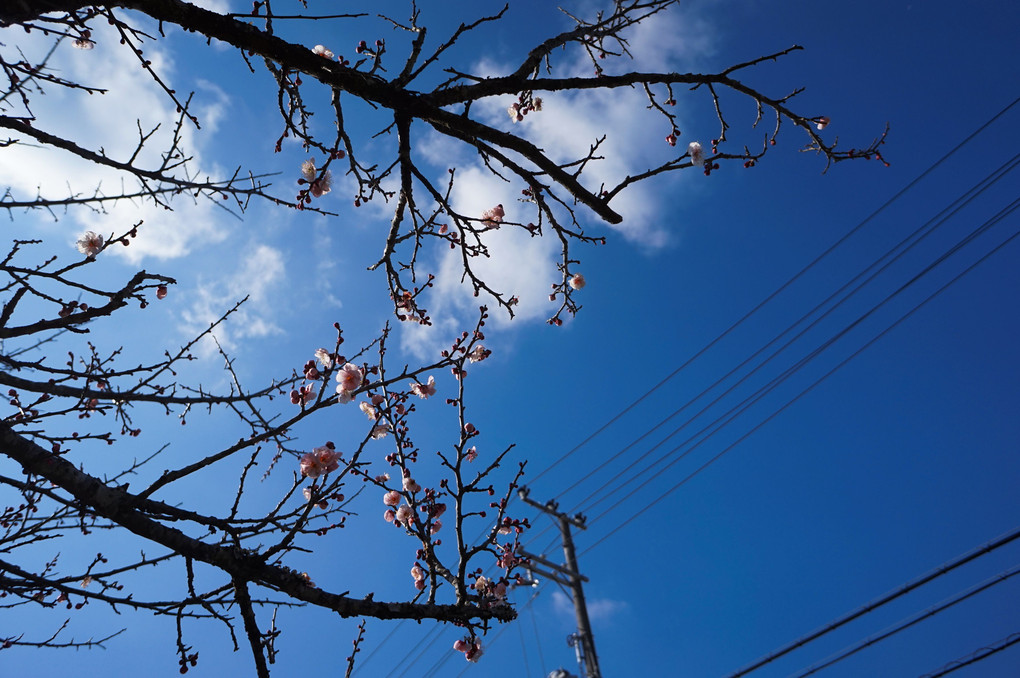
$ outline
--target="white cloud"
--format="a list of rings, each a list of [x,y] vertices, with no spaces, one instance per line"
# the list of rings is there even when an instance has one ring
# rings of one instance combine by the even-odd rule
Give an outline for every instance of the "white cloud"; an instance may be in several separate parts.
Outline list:
[[[266,245],[257,245],[239,254],[240,265],[237,269],[221,277],[200,279],[194,292],[195,300],[191,307],[183,313],[182,335],[194,336],[203,331],[219,318],[226,309],[247,296],[248,300],[226,323],[217,327],[214,333],[221,346],[228,351],[236,348],[239,341],[282,333],[282,329],[274,323],[274,300],[281,284],[286,278],[284,258],[280,251]],[[206,355],[215,352],[215,346],[207,341],[201,348]]]
[[[60,136],[117,161],[128,161],[136,153],[135,166],[157,170],[170,143],[178,115],[175,105],[153,81],[130,50],[119,44],[119,37],[102,21],[93,26],[94,50],[77,50],[67,40],[58,45],[48,67],[66,79],[107,91],[93,95],[48,85],[45,96],[33,96],[30,109],[38,129]],[[212,201],[178,196],[172,201],[172,213],[144,198],[105,203],[97,211],[78,207],[57,215],[70,244],[82,230],[121,234],[140,221],[145,222],[129,248],[117,248],[113,253],[135,265],[149,257],[163,260],[183,256],[197,247],[222,241],[228,235],[230,216]],[[38,193],[47,198],[62,199],[70,195],[91,196],[95,191],[108,196],[138,191],[138,182],[129,174],[88,161],[60,149],[41,145],[29,138],[2,150],[4,161],[0,166],[0,185],[7,186],[21,199],[33,199]],[[200,117],[206,137],[212,135],[230,103],[225,93],[207,81],[198,81],[193,110]],[[200,151],[201,135],[196,135],[194,126],[185,123],[180,132],[180,147],[190,158],[190,172],[215,173],[215,168],[205,166]],[[174,82],[175,66],[159,43],[145,45],[145,56],[165,81]],[[49,41],[42,38],[19,42],[19,46],[34,53],[49,48]],[[139,139],[159,128],[139,151]]]
[[[624,601],[615,600],[606,598],[586,598],[585,602],[589,620],[593,623],[610,621],[617,615],[623,612],[628,608],[628,604]],[[553,590],[552,599],[554,611],[558,614],[572,620],[575,619],[575,609],[572,600],[559,590]]]

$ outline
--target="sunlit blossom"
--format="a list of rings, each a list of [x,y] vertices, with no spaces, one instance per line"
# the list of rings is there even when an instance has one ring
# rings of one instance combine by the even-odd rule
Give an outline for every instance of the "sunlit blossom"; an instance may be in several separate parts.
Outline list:
[[[389,429],[387,425],[376,425],[372,430],[370,435],[372,439],[378,440],[386,437],[389,432]]]
[[[486,210],[482,213],[481,220],[483,224],[489,228],[498,228],[502,220],[505,216],[505,212],[502,204],[499,204],[494,207]]]
[[[421,490],[421,486],[411,477],[403,477],[403,487],[404,491],[413,493]]]
[[[395,516],[395,521],[402,525],[411,525],[415,520],[415,515],[413,509],[409,506],[405,504],[400,506],[396,511]]]
[[[102,249],[104,245],[104,237],[92,231],[87,231],[79,237],[76,244],[79,252],[91,258],[96,256]]]
[[[315,45],[312,50],[315,54],[331,60],[334,58],[334,53],[322,45]]]
[[[817,119],[816,126],[817,130],[822,131],[830,124],[831,120],[828,116],[822,116]]]
[[[436,393],[435,380],[434,376],[430,376],[426,384],[422,384],[417,382],[412,383],[410,387],[410,392],[422,399],[426,399]]]
[[[315,351],[314,356],[326,370],[327,369],[331,368],[333,364],[333,355],[324,348],[320,348]]]
[[[313,451],[302,456],[300,462],[300,467],[301,473],[307,477],[314,479],[325,473],[331,472],[335,470],[339,467],[339,457],[337,452],[331,446],[323,446],[312,449]]]
[[[336,379],[338,383],[337,390],[338,395],[348,394],[348,397],[341,402],[350,402],[351,398],[351,394],[361,386],[363,379],[363,375],[360,368],[351,363],[347,363],[337,371]]]
[[[475,446],[470,447],[465,453],[465,457],[469,462],[473,462],[477,458],[478,454]]]
[[[390,506],[397,506],[400,502],[402,497],[400,493],[394,490],[385,493],[383,500],[385,505]]]
[[[703,166],[705,162],[705,158],[703,148],[699,142],[695,141],[690,143],[688,149],[692,164],[696,166]]]
[[[377,409],[367,402],[361,402],[359,406],[361,410],[367,417],[371,421],[377,420],[378,416]]]
[[[583,275],[579,273],[577,273],[569,279],[568,283],[571,288],[575,290],[578,290],[586,286],[586,281]]]
[[[486,349],[484,345],[478,344],[468,355],[469,362],[475,363],[484,360],[491,355],[491,350]]]

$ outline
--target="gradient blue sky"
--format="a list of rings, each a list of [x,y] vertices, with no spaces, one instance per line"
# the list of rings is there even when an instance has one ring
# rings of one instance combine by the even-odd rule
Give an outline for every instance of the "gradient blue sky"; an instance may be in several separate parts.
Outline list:
[[[635,45],[642,61],[679,70],[715,70],[799,43],[807,49],[745,75],[746,81],[777,94],[805,85],[798,110],[832,117],[829,133],[850,146],[864,146],[890,123],[886,168],[874,161],[841,164],[822,176],[822,160],[799,152],[803,135],[789,129],[759,167],[665,177],[626,204],[632,217],[604,248],[578,250],[586,279],[580,316],[557,329],[544,325],[547,252],[512,241],[493,274],[522,288],[523,317],[511,324],[494,322],[486,342],[494,355],[468,377],[482,454],[516,443],[515,459],[527,459],[533,496],[589,515],[589,530],[575,534],[603,675],[712,676],[726,674],[1020,524],[1020,421],[1017,242],[1009,244],[787,408],[788,402],[1017,230],[1020,220],[1013,213],[855,326],[825,351],[674,464],[684,441],[857,320],[957,242],[1016,199],[1017,176],[1009,173],[678,434],[662,440],[719,396],[716,391],[641,438],[1005,162],[1020,148],[1020,106],[1010,110],[739,327],[551,471],[549,467],[665,378],[1020,95],[1019,13],[1013,2],[695,2],[649,26]],[[152,315],[140,317],[129,352],[175,344],[231,300],[254,292],[246,314],[223,337],[249,383],[300,366],[341,321],[351,342],[369,339],[386,320],[384,280],[363,270],[381,246],[387,210],[350,207],[341,185],[324,204],[342,215],[328,219],[256,207],[237,223],[200,204],[170,216],[146,215],[155,235],[96,275],[120,276],[136,265],[175,276],[181,283]],[[520,623],[489,632],[484,660],[471,666],[449,648],[460,634],[451,627],[369,621],[358,676],[543,676],[559,666],[578,672],[565,638],[573,629],[573,612],[563,592],[549,582],[514,594]],[[172,75],[219,119],[195,145],[208,167],[247,166],[298,175],[299,149],[271,154],[278,131],[265,75],[249,76],[231,50],[209,51],[178,35]],[[830,668],[827,676],[922,675],[1020,630],[1020,586],[1012,580]],[[117,618],[95,609],[74,635],[129,626],[106,652],[2,651],[0,673],[7,675],[176,675],[173,623],[130,614]],[[379,503],[366,497],[362,515],[295,566],[338,589],[390,598],[410,597],[413,547],[382,523]],[[1018,563],[1020,546],[993,553],[751,675],[788,675]],[[321,612],[282,611],[278,675],[340,674],[356,625]],[[664,132],[606,104],[527,121],[549,140],[608,124],[630,160],[665,158]],[[547,3],[518,2],[499,31],[464,46],[459,63],[497,68],[561,25]],[[245,653],[232,654],[223,628],[196,626],[189,640],[202,655],[194,676],[251,672]],[[685,141],[718,136],[709,101],[700,92],[679,99]],[[74,256],[70,243],[84,225],[112,231],[119,224],[68,218],[55,223],[23,221]],[[449,445],[452,420],[440,401],[423,405],[422,447]],[[341,54],[377,34],[341,24],[322,37],[304,28],[308,44],[323,43]],[[362,424],[361,417],[346,411],[300,432],[310,446]],[[1013,647],[956,675],[1016,676],[1020,650]],[[462,293],[440,285],[441,332],[469,322]],[[156,416],[130,454],[142,454],[179,435],[178,423]],[[238,437],[235,429],[195,415],[181,444]],[[536,525],[529,548],[561,561],[549,520],[520,509]],[[463,18],[452,6],[420,5],[436,36]],[[464,204],[499,202],[463,165]],[[406,334],[400,337],[406,361],[447,339]],[[42,635],[56,617],[7,611],[0,620],[17,619]],[[726,112],[736,131],[753,121],[753,107],[735,99]],[[208,479],[193,492],[233,492],[233,477]],[[452,150],[424,139],[423,154],[458,161]],[[211,356],[195,368],[213,383],[222,378]],[[724,456],[672,493],[667,491],[725,449]],[[406,5],[390,1],[384,10],[403,18]],[[152,586],[184,575],[152,573]],[[473,16],[493,3],[470,3]]]

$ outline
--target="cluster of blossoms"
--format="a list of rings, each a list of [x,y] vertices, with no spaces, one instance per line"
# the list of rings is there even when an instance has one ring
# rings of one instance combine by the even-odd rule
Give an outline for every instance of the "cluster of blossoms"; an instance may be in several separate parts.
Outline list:
[[[316,168],[314,159],[308,159],[302,163],[301,172],[303,178],[298,181],[299,184],[308,183],[310,195],[317,198],[331,191],[332,177],[330,170],[326,170],[320,177]]]
[[[496,206],[486,210],[482,213],[481,220],[482,224],[489,228],[499,228],[499,226],[505,216],[505,212],[501,203]]]
[[[334,471],[339,468],[339,456],[334,447],[333,442],[327,442],[324,446],[320,447],[314,448],[312,452],[304,454],[300,460],[300,469],[302,474],[307,477],[313,479],[318,478],[320,475]]]
[[[104,248],[104,237],[92,231],[87,231],[79,237],[76,244],[78,251],[90,258],[94,257]]]
[[[301,386],[297,389],[290,392],[290,400],[292,404],[303,406],[311,402],[315,399],[316,394],[315,387],[308,385],[306,386]]]
[[[420,591],[425,589],[425,572],[416,561],[410,572],[415,582],[415,588]]]
[[[332,51],[320,44],[321,45],[315,45],[312,50],[315,54],[320,56],[331,60],[334,58],[334,54]]]
[[[477,639],[465,638],[454,642],[453,647],[455,651],[464,653],[466,660],[473,662],[477,662],[483,653],[481,642]]]
[[[538,112],[542,110],[542,98],[534,98],[529,104],[523,104],[516,102],[507,108],[507,113],[514,124],[523,121],[526,114],[533,111]]]
[[[434,376],[430,376],[426,384],[415,382],[410,385],[410,392],[422,399],[426,399],[436,393],[435,381]]]
[[[483,576],[479,576],[476,581],[472,586],[480,596],[485,596],[494,598],[498,601],[505,600],[507,587],[505,582],[501,580],[496,581],[490,580]]]
[[[336,375],[337,386],[336,391],[340,403],[347,403],[352,401],[354,392],[361,386],[363,380],[363,374],[360,368],[351,363],[345,363],[338,371]]]

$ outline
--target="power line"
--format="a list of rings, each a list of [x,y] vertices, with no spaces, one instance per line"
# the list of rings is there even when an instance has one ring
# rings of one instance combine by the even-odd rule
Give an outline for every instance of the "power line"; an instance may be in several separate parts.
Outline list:
[[[669,453],[671,454],[713,426],[716,427],[689,449],[665,466],[660,472],[670,468],[760,400],[791,374],[813,359],[883,306],[979,235],[1020,207],[1020,199],[1017,199],[963,239],[888,296],[881,302],[851,323],[842,330],[753,394],[705,427]],[[869,347],[992,255],[1018,236],[1020,232],[1016,232],[923,300],[813,383],[668,490],[663,493],[586,549],[586,553],[631,522],[670,494],[674,492],[760,428],[784,411]],[[637,487],[591,521],[596,522],[610,513],[642,488]]]
[[[922,613],[913,616],[890,627],[876,635],[866,639],[813,666],[797,674],[797,678],[804,678],[846,659],[860,651],[913,626],[982,592],[1011,578],[1020,573],[1020,566],[1016,566],[971,588],[944,601]]]
[[[656,464],[660,463],[677,449],[673,450],[640,471],[633,471],[635,463],[645,459],[656,449],[687,426],[770,362],[897,261],[936,229],[1020,164],[1020,153],[992,172],[859,273],[739,364],[643,434],[566,489],[561,494],[569,492],[613,461],[620,457],[649,435],[709,393],[830,302],[886,259],[893,257],[879,268],[787,342],[736,382],[714,400],[629,464],[632,477],[610,493],[605,493],[609,486],[619,481],[618,477],[612,478],[577,503],[575,510],[587,510],[608,498],[612,493],[641,478]],[[601,499],[590,506],[585,506],[586,502],[597,496]]]
[[[1004,650],[1020,641],[1020,632],[1011,635],[1001,640],[990,646],[980,648],[967,657],[952,661],[937,672],[926,674],[920,678],[936,678],[946,675],[966,666],[973,664],[999,652]]]
[[[980,557],[998,549],[1020,538],[1020,528],[1017,528],[977,548],[965,553],[935,569],[917,578],[812,632],[805,636],[766,655],[752,664],[730,675],[729,678],[737,678],[748,674],[785,655],[874,610]]]
[[[530,482],[534,483],[583,447],[669,381],[723,339],[791,285],[911,189],[1016,105],[1020,102],[1019,96],[1003,108],[956,145],[839,239],[744,315],[654,386],[595,431],[532,478]]]

